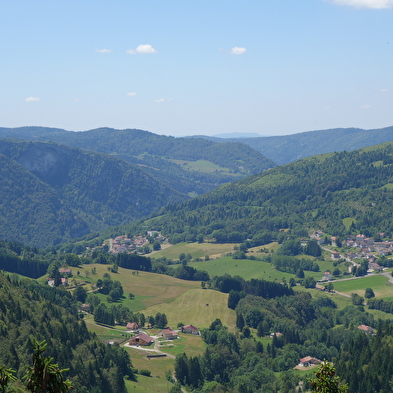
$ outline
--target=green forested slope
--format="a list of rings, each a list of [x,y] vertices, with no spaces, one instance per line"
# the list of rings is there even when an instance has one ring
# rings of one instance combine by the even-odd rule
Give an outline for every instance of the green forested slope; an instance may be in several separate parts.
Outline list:
[[[197,239],[198,235],[213,238],[220,242],[231,241],[241,241],[273,232],[277,233],[281,229],[290,229],[295,234],[305,237],[310,229],[321,229],[328,233],[339,235],[359,231],[368,235],[381,231],[388,234],[393,232],[393,193],[391,187],[393,180],[393,142],[354,152],[345,152],[307,158],[285,166],[277,167],[258,175],[248,177],[235,183],[224,185],[213,191],[197,198],[164,208],[159,216],[144,224],[161,229],[175,241]],[[348,229],[342,224],[345,218],[353,219],[352,227]]]
[[[147,215],[168,203],[185,199],[186,195],[180,193],[142,171],[137,167],[111,156],[95,153],[89,153],[63,146],[48,143],[34,142],[14,142],[4,140],[0,142],[0,170],[0,205],[0,237],[40,246],[56,243],[102,229],[110,225],[124,224]]]
[[[310,156],[324,153],[346,151],[352,151],[363,147],[370,146],[386,142],[393,141],[393,127],[386,127],[388,128],[366,130],[357,128],[342,128],[312,131],[280,136],[227,139],[221,139],[222,142],[235,141],[249,145],[278,164],[281,165]],[[219,138],[214,138],[214,141],[219,141]]]
[[[18,240],[26,243],[38,245],[56,243],[67,236],[71,238],[84,235],[88,232],[88,227],[82,220],[75,217],[70,208],[64,205],[55,189],[42,181],[21,165],[10,158],[0,154],[0,177],[1,181],[0,194],[0,238]]]
[[[124,160],[140,165],[142,169],[182,192],[194,192],[200,194],[213,189],[223,183],[235,180],[251,174],[254,174],[275,166],[274,162],[247,145],[236,142],[216,143],[202,139],[177,138],[154,134],[150,132],[139,130],[119,130],[104,128],[82,132],[73,132],[42,127],[22,127],[12,129],[0,128],[0,138],[11,138],[15,137],[30,140],[50,141],[92,151],[102,152],[108,154],[116,155]],[[204,160],[220,167],[222,169],[207,172],[197,168],[191,171],[186,169],[182,164],[173,162],[173,160],[195,161]]]
[[[41,285],[27,279],[21,280],[14,276],[8,276],[0,273],[0,366],[4,365],[8,368],[16,369],[16,375],[20,380],[26,373],[26,365],[31,365],[32,345],[33,338],[39,341],[45,340],[48,344],[48,349],[45,355],[54,357],[60,368],[70,368],[65,377],[70,378],[77,392],[90,393],[121,393],[126,391],[123,378],[127,375],[132,379],[131,363],[127,354],[121,347],[105,345],[88,332],[84,322],[78,321],[76,302],[69,292],[62,290]]]

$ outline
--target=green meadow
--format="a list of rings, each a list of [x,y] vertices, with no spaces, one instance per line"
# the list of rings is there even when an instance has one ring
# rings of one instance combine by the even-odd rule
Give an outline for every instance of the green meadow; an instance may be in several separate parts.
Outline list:
[[[223,257],[217,259],[201,262],[192,262],[188,265],[198,269],[207,271],[211,277],[226,274],[233,276],[238,275],[249,281],[252,278],[256,278],[274,281],[275,279],[280,281],[284,278],[287,280],[295,275],[278,271],[272,267],[270,263],[255,260],[241,259],[234,259],[231,257]]]
[[[343,281],[333,281],[334,290],[350,295],[355,292],[361,296],[364,296],[364,292],[366,288],[372,288],[377,298],[378,297],[386,297],[393,296],[393,284],[389,283],[387,276],[377,275],[370,275],[365,277]]]
[[[184,243],[178,243],[178,244],[163,248],[163,250],[155,252],[150,255],[155,258],[165,257],[169,259],[178,260],[181,253],[187,254],[191,254],[193,259],[198,258],[203,258],[207,255],[211,258],[216,258],[226,254],[230,252],[233,252],[234,248],[237,244],[231,243],[220,244],[212,243]]]

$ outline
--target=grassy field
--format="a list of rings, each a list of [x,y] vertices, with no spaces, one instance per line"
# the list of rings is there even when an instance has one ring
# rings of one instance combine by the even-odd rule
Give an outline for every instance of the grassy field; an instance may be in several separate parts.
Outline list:
[[[180,353],[186,352],[188,356],[197,356],[203,354],[207,346],[205,342],[203,341],[201,336],[197,336],[190,334],[179,333],[179,338],[175,340],[169,341],[161,341],[160,344],[159,349],[164,352],[175,356]]]
[[[388,297],[393,295],[393,284],[389,283],[387,277],[379,275],[372,275],[362,278],[354,279],[345,281],[333,282],[334,289],[338,291],[349,295],[352,293],[356,293],[360,295],[360,296],[364,296],[364,292],[366,288],[372,288],[377,298],[378,297]]]
[[[207,255],[211,257],[211,258],[215,258],[233,251],[236,244],[230,243],[223,244],[209,243],[179,243],[166,248],[162,250],[151,254],[153,258],[165,257],[169,259],[178,260],[180,253],[191,254],[193,258],[203,258]]]
[[[208,173],[212,173],[218,171],[222,172],[226,174],[229,174],[230,172],[229,168],[227,168],[221,167],[209,161],[203,160],[190,161],[182,160],[175,160],[173,159],[169,161],[171,161],[177,164],[182,166],[183,169],[188,170]]]
[[[261,278],[272,281],[277,280],[281,281],[283,277],[287,280],[295,275],[278,271],[272,267],[270,263],[260,261],[246,260],[236,260],[231,257],[223,257],[215,260],[200,262],[193,262],[188,264],[197,269],[207,271],[211,277],[222,275],[226,273],[233,276],[238,275],[247,280],[254,278]]]
[[[200,283],[193,281],[187,281],[174,278],[169,276],[145,272],[137,272],[137,274],[132,274],[133,270],[119,268],[117,273],[110,273],[112,279],[120,281],[123,287],[125,294],[122,303],[133,311],[138,311],[155,305],[173,302],[177,297],[191,289],[200,288]],[[95,267],[97,272],[94,278],[96,280],[103,277],[103,274],[108,272],[106,265],[92,264],[79,269],[83,280],[85,272],[84,268],[88,271]],[[134,300],[127,298],[130,292],[136,296]]]
[[[174,369],[175,360],[169,357],[152,359],[150,360],[146,358],[146,353],[140,350],[126,348],[126,349],[130,356],[133,367],[139,370],[144,369],[151,371],[151,378],[137,374],[137,382],[126,380],[126,387],[129,392],[138,393],[151,393],[168,392],[173,385],[166,379],[165,374],[167,371],[172,372]]]
[[[144,311],[145,315],[154,315],[158,312],[165,313],[168,319],[170,325],[176,327],[178,323],[191,324],[199,328],[207,327],[218,317],[224,325],[234,330],[236,317],[235,312],[227,307],[227,301],[228,295],[217,291],[198,288],[200,289],[192,289],[180,295],[170,303],[164,303],[149,307]]]

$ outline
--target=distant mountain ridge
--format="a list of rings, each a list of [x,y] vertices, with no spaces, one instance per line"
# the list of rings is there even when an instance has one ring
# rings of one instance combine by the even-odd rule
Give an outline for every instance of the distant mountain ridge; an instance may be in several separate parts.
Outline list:
[[[93,130],[80,132],[65,131],[61,129],[41,127],[21,127],[19,128],[0,128],[0,138],[21,138],[27,140],[46,141],[64,144],[72,147],[114,155],[124,160],[140,166],[146,172],[168,185],[183,193],[202,194],[213,189],[221,184],[239,179],[249,175],[261,172],[276,165],[273,161],[265,157],[250,146],[234,141],[219,143],[196,138],[177,138],[159,135],[146,131],[134,129],[119,130],[108,128],[101,128]]]
[[[186,195],[179,192],[146,173],[136,166],[114,157],[99,153],[87,152],[77,149],[46,142],[35,142],[0,140],[0,237],[42,247],[48,245],[66,241],[110,226],[127,223],[146,216],[169,203],[186,199]]]
[[[387,142],[393,141],[393,126],[384,128],[367,130],[356,128],[341,128],[311,131],[288,135],[280,136],[271,136],[251,138],[237,138],[233,139],[199,136],[200,138],[204,138],[218,142],[237,141],[251,146],[265,156],[269,158],[279,165],[286,164],[307,157],[319,154],[343,151],[352,151],[365,147]]]

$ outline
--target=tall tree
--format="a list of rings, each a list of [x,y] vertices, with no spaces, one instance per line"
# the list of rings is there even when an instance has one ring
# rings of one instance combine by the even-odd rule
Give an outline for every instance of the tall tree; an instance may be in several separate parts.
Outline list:
[[[326,393],[347,393],[348,389],[347,385],[340,385],[339,377],[335,376],[336,372],[334,367],[331,363],[327,362],[323,362],[315,374],[315,378],[309,380],[313,391],[317,392]]]

